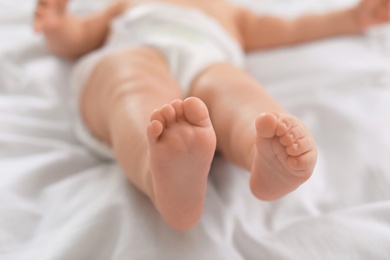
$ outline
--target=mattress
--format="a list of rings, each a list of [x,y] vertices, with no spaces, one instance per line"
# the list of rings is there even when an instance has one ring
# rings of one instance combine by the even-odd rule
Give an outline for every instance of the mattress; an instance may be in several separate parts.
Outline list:
[[[174,231],[165,224],[147,198],[128,182],[116,163],[99,160],[78,142],[73,132],[68,106],[69,98],[69,74],[73,66],[72,62],[52,55],[45,46],[42,36],[33,34],[31,23],[35,0],[0,1],[0,259],[56,260],[113,259],[292,259],[390,259],[390,25],[376,27],[361,36],[340,37],[307,44],[252,53],[247,56],[247,69],[285,108],[305,122],[312,132],[319,148],[319,159],[312,178],[292,193],[275,202],[261,202],[249,193],[249,173],[216,155],[210,174],[204,213],[199,224],[192,230],[185,232]],[[261,13],[292,17],[305,13],[335,10],[353,5],[357,1],[341,0],[234,0],[239,4]],[[103,6],[107,1],[73,0],[70,7],[73,12],[87,13]]]

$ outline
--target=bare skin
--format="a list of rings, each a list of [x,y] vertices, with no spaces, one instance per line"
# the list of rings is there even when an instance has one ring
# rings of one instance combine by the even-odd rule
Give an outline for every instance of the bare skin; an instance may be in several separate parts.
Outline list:
[[[317,156],[316,145],[309,131],[299,119],[289,114],[255,81],[244,71],[226,63],[212,65],[196,77],[191,86],[190,93],[184,94],[171,74],[165,58],[154,50],[146,47],[111,53],[99,62],[86,84],[81,97],[80,112],[90,131],[99,139],[111,147],[119,163],[130,181],[150,198],[165,221],[172,227],[179,230],[187,230],[196,225],[202,214],[208,174],[215,150],[219,151],[229,160],[251,171],[250,188],[256,197],[263,200],[275,200],[294,190],[312,175]],[[237,40],[245,51],[258,50],[306,42],[334,36],[361,33],[371,26],[390,21],[389,0],[365,0],[352,9],[321,15],[309,15],[291,21],[269,16],[261,16],[219,0],[165,0],[168,2],[200,10],[220,23],[231,36]],[[100,12],[82,18],[66,13],[67,0],[40,0],[37,8],[34,27],[36,31],[44,33],[49,47],[56,54],[69,58],[77,58],[102,46],[110,31],[110,22],[129,8],[148,1],[144,0],[115,2]],[[184,99],[187,94],[192,97]]]
[[[206,188],[208,174],[215,149],[216,139],[207,108],[199,99],[192,97],[183,101],[177,100],[164,106],[152,114],[150,123],[147,130],[149,149],[149,165],[153,180],[156,205],[161,213],[168,219],[176,219],[174,225],[188,225],[188,222],[192,223],[196,223],[201,216]],[[187,220],[182,224],[177,222],[176,216],[189,214],[183,219]]]

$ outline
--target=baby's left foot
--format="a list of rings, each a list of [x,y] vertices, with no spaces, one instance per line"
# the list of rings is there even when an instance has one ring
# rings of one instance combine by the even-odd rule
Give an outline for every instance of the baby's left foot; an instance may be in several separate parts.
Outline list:
[[[310,132],[299,119],[289,114],[275,113],[265,113],[257,119],[256,124],[257,136],[253,162],[251,172],[250,186],[253,193],[257,198],[268,201],[277,199],[294,190],[311,176],[316,162],[317,154],[316,146]]]

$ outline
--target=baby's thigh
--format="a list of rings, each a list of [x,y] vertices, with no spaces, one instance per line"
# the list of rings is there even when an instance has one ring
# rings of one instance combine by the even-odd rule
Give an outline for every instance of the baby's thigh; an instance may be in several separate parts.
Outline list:
[[[78,109],[82,119],[93,134],[101,139],[106,139],[107,133],[107,123],[115,107],[128,102],[136,97],[143,96],[149,96],[168,97],[163,102],[181,97],[181,90],[169,71],[169,67],[163,56],[157,51],[151,48],[144,47],[142,48],[137,48],[116,50],[105,54],[101,56],[92,69],[90,74],[79,91]]]
[[[164,57],[157,51],[151,48],[145,47],[124,49],[110,52],[106,54],[101,58],[92,71],[91,74],[86,82],[85,87],[89,85],[99,85],[112,87],[124,81],[134,80],[138,80],[141,78],[152,78],[162,81],[173,80],[170,74],[169,67]]]

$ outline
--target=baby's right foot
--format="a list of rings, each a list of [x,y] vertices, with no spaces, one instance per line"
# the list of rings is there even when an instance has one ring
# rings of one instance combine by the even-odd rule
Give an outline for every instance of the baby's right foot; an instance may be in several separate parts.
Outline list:
[[[63,20],[67,8],[68,0],[39,0],[37,6],[35,14],[34,25],[34,30],[37,32],[49,32],[57,30],[61,24]]]
[[[207,108],[203,102],[196,98],[189,98],[184,101],[177,100],[169,104],[154,112],[151,117],[151,122],[147,130],[149,146],[149,161],[153,184],[154,192],[154,203],[166,222],[175,229],[186,230],[194,226],[199,220],[202,214],[208,176],[216,145],[216,136],[210,120]]]

